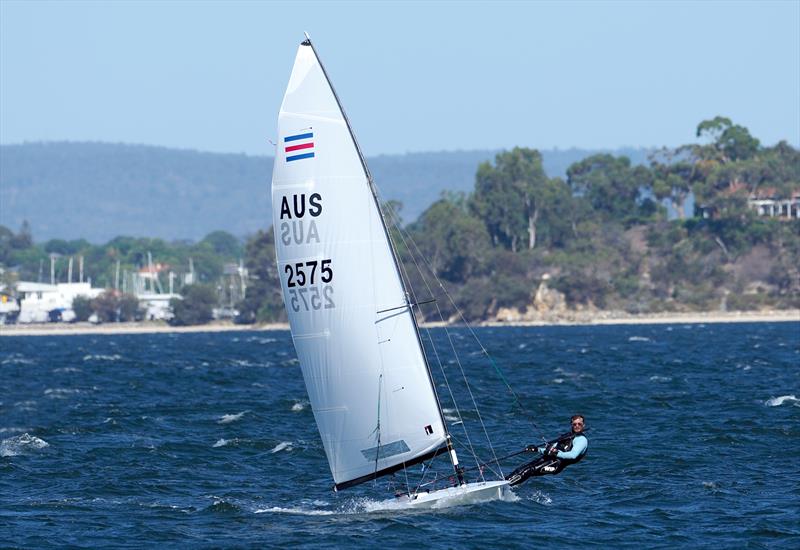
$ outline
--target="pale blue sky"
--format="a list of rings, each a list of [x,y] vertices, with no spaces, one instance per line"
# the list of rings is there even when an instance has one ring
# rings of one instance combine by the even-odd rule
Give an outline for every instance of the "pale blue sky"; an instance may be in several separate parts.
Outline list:
[[[310,32],[367,154],[436,150],[508,148],[519,145],[541,148],[644,146],[676,145],[692,141],[699,121],[721,113],[746,126],[767,145],[783,139],[800,144],[800,2],[600,2],[292,3],[138,2],[128,3],[18,2],[0,0],[0,144],[48,140],[101,141],[150,144],[213,151],[271,155],[277,112],[303,30]]]

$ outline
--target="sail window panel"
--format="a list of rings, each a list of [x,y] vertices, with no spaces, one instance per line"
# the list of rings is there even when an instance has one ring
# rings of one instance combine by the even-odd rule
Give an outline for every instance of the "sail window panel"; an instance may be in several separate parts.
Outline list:
[[[410,452],[410,449],[404,440],[398,440],[381,446],[368,449],[364,449],[360,452],[364,455],[365,459],[373,461],[387,458],[396,455]]]

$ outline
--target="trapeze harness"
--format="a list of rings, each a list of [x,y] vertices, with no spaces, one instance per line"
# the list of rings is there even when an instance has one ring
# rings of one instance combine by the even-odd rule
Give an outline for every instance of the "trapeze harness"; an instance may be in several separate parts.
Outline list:
[[[582,460],[586,453],[587,446],[580,455],[573,459],[561,458],[551,455],[547,452],[552,444],[552,442],[546,446],[543,456],[518,468],[508,476],[506,478],[512,486],[522,483],[529,478],[534,476],[551,475],[559,474],[563,469]],[[572,450],[574,438],[580,436],[587,437],[583,432],[575,434],[571,432],[561,435],[555,442],[555,448],[561,451],[568,452]]]

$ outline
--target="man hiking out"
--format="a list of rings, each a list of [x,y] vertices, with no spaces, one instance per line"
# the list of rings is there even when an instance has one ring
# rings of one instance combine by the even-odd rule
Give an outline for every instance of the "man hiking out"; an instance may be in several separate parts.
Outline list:
[[[585,456],[588,445],[588,440],[584,434],[585,420],[582,415],[577,414],[571,417],[571,432],[564,434],[557,439],[544,445],[541,451],[535,446],[528,446],[526,450],[532,452],[541,452],[542,456],[535,460],[518,468],[506,477],[511,486],[518,485],[533,476],[556,475],[569,465],[579,462]]]

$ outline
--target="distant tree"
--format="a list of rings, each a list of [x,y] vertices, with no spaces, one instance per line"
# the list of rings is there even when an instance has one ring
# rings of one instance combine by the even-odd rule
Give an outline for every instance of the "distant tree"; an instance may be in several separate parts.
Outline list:
[[[79,295],[75,297],[72,302],[72,309],[75,314],[75,320],[81,322],[87,321],[93,312],[92,305],[92,299],[86,296]]]
[[[483,223],[467,211],[465,200],[461,198],[446,197],[432,204],[409,229],[411,236],[420,248],[409,250],[406,259],[409,265],[407,271],[413,268],[414,260],[421,262],[420,253],[439,276],[449,281],[463,282],[483,269],[486,264],[489,251],[491,247],[489,235]]]
[[[67,255],[71,253],[70,245],[66,240],[60,239],[51,239],[45,243],[44,250],[48,253],[54,253],[58,254]]]
[[[605,218],[623,222],[639,216],[640,194],[641,188],[649,189],[652,185],[652,174],[649,169],[643,166],[632,167],[628,157],[617,157],[607,154],[597,154],[572,165],[568,170],[568,183],[574,194],[585,199],[599,213]]]
[[[218,302],[218,298],[215,288],[209,285],[193,284],[184,288],[183,299],[173,298],[170,303],[174,316],[170,322],[173,325],[195,325],[207,323],[213,319],[212,311]]]
[[[241,256],[243,251],[242,246],[239,240],[228,232],[219,230],[210,233],[203,238],[200,244],[206,243],[210,245],[215,254],[226,259],[235,259]]]
[[[8,265],[10,255],[12,248],[12,241],[14,237],[13,231],[4,226],[0,225],[0,265]]]
[[[26,249],[33,246],[33,238],[30,225],[28,221],[24,220],[21,225],[19,232],[11,239],[11,247],[15,249]]]
[[[273,227],[266,231],[259,231],[246,243],[245,262],[250,278],[244,300],[236,306],[240,312],[235,321],[239,323],[272,322],[286,319],[280,282],[277,269],[273,233]]]
[[[140,308],[138,300],[134,295],[122,293],[113,289],[109,289],[99,295],[91,301],[91,308],[101,322],[128,322],[142,319],[143,314]],[[75,303],[73,300],[73,310]]]
[[[653,193],[658,200],[669,200],[679,219],[684,219],[686,215],[686,203],[693,190],[693,186],[697,183],[700,176],[690,149],[686,147],[681,147],[674,149],[664,148],[651,156],[651,167],[653,175],[653,182],[652,189]]]
[[[116,292],[112,290],[106,290],[92,300],[91,305],[93,311],[101,322],[117,322],[119,319],[119,310],[118,297]]]
[[[134,295],[125,293],[118,296],[118,304],[119,320],[123,322],[128,322],[142,320],[144,313],[141,308],[138,299]]]
[[[472,197],[471,206],[476,215],[485,223],[490,236],[495,244],[499,244],[514,251],[519,250],[521,243],[526,243],[528,249],[533,249],[536,245],[538,221],[546,205],[548,194],[548,179],[543,169],[541,155],[538,151],[522,148],[515,148],[511,151],[497,154],[494,165],[487,162],[480,165],[477,172],[475,190]]]
[[[701,149],[702,156],[724,162],[743,160],[750,158],[758,151],[760,144],[759,140],[753,137],[745,127],[733,124],[729,118],[718,116],[713,119],[703,121],[698,125],[696,133],[698,138],[704,138],[712,143]]]

